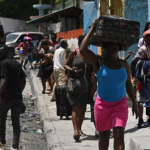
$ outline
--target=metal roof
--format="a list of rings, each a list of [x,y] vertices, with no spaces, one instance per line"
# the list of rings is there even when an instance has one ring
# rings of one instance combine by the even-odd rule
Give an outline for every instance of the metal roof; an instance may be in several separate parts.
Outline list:
[[[47,22],[54,20],[56,20],[60,15],[60,17],[73,18],[78,18],[81,14],[83,11],[83,10],[77,7],[73,6],[69,7],[68,7],[64,9],[57,11],[51,13],[43,16],[36,19],[31,20],[26,22],[28,24],[40,23]]]

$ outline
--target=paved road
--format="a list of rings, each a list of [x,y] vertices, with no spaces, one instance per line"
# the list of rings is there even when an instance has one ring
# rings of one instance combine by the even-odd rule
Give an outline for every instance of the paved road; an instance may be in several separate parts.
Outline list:
[[[20,150],[47,150],[46,142],[43,134],[39,135],[35,133],[31,133],[34,132],[38,129],[42,129],[41,125],[39,125],[39,116],[38,112],[36,108],[36,100],[32,101],[28,98],[28,96],[31,92],[34,96],[34,93],[32,89],[32,86],[30,80],[30,75],[28,67],[26,71],[25,70],[27,77],[27,82],[26,87],[23,93],[24,97],[24,101],[27,107],[26,112],[25,114],[21,115],[21,128],[22,128],[20,144]],[[6,150],[9,150],[12,144],[12,129],[10,116],[10,112],[9,111],[6,124],[7,128],[6,135],[7,135],[7,139]],[[33,105],[34,103],[34,106],[30,106]]]

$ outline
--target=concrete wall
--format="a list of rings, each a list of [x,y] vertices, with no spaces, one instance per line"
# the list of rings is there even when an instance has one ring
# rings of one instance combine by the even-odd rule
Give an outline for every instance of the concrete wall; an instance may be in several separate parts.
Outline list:
[[[26,22],[23,20],[13,19],[0,17],[0,21],[3,26],[4,30],[4,32],[8,32],[13,30],[17,31],[21,29],[19,28],[23,28],[27,31],[33,31],[38,32],[38,26],[34,24],[35,25],[26,25]]]
[[[150,21],[150,0],[148,0],[148,21]]]
[[[135,21],[139,21],[141,25],[140,33],[140,37],[142,37],[143,32],[145,25],[145,24],[148,20],[148,0],[124,0],[124,17]],[[128,49],[129,50],[125,52],[125,56],[127,55],[128,51],[134,51],[136,54],[137,48],[137,44],[132,46]],[[130,63],[133,57],[133,56],[127,61]]]

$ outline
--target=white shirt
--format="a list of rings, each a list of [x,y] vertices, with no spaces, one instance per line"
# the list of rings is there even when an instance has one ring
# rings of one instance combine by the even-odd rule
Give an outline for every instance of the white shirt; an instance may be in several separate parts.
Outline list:
[[[49,49],[47,53],[45,53],[45,51],[42,47],[41,49],[41,53],[45,54],[50,53],[54,54],[54,48],[51,46],[49,46]]]
[[[63,69],[64,71],[65,61],[66,55],[65,48],[64,50],[61,46],[58,50],[57,48],[56,51],[55,51],[53,60],[54,62],[54,69]]]
[[[138,46],[138,48],[142,47],[145,42],[143,42],[143,38],[142,37],[139,41]]]

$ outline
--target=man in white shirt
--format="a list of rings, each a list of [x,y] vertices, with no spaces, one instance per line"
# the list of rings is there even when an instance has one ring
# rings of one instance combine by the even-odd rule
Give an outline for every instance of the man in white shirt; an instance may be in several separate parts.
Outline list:
[[[65,64],[66,54],[65,50],[68,46],[67,41],[63,39],[60,41],[60,48],[55,51],[54,56],[54,67],[53,65],[54,72],[54,76],[56,84],[57,85],[61,85],[65,84],[65,78],[66,80],[65,74],[65,70],[64,68]]]

